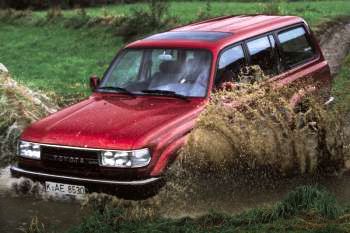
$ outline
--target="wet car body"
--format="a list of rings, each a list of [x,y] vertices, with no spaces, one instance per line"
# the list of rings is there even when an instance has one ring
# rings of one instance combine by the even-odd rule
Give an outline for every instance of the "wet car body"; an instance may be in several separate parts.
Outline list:
[[[23,176],[42,181],[53,181],[63,183],[84,185],[89,191],[109,186],[114,187],[140,187],[157,184],[166,170],[176,158],[178,152],[210,97],[210,92],[226,80],[225,72],[237,72],[237,66],[259,64],[271,77],[268,81],[278,85],[287,85],[291,83],[304,83],[304,90],[312,92],[320,92],[329,94],[331,79],[329,68],[316,41],[304,20],[293,16],[259,16],[248,16],[221,17],[181,27],[168,32],[157,34],[129,44],[118,54],[105,74],[103,80],[93,79],[94,92],[88,99],[60,111],[29,126],[20,137],[20,149],[34,145],[40,158],[34,159],[18,155],[18,163],[11,168],[12,175],[18,177]],[[117,67],[123,62],[123,58],[139,52],[142,56],[137,71],[160,61],[155,73],[149,69],[136,75],[141,81],[136,84],[134,81],[123,83],[129,90],[109,91],[118,81],[116,78],[110,82],[113,72],[121,79]],[[176,84],[162,83],[165,73],[174,73],[193,68],[196,61],[196,53],[205,57],[204,62],[207,75],[194,89],[181,89],[182,84],[195,85],[198,74],[193,78],[181,79]],[[112,163],[117,164],[119,159],[123,160],[122,167],[109,166],[110,160],[106,159],[107,167],[103,160],[112,154]],[[161,90],[147,89],[154,80]],[[133,156],[140,152],[140,161],[133,162]],[[293,102],[298,102],[303,97],[297,94]],[[123,68],[127,69],[131,59],[127,59]],[[270,60],[260,64],[264,55]],[[178,61],[188,64],[179,68]],[[164,69],[164,73],[157,78],[153,78]],[[190,94],[199,89],[203,90],[194,95]],[[298,44],[305,44],[304,48],[298,48]],[[141,56],[134,56],[136,61]],[[299,61],[293,61],[299,57]]]

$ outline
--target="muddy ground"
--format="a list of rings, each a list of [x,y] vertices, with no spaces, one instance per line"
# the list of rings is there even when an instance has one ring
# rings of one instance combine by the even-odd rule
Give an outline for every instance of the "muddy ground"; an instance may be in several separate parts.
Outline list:
[[[350,20],[343,22],[341,21],[330,24],[331,27],[325,30],[321,29],[318,32],[319,35],[317,35],[320,41],[320,44],[325,57],[329,64],[332,74],[335,75],[337,74],[341,66],[341,64],[345,57],[349,54],[350,50]]]
[[[278,201],[287,192],[297,185],[313,183],[321,183],[330,189],[342,201],[349,202],[348,198],[350,194],[350,176],[346,175],[342,176],[334,176],[330,178],[318,177],[319,178],[301,177],[281,181],[272,185],[253,190],[235,186],[234,177],[228,177],[218,183],[216,178],[206,178],[204,182],[190,189],[184,187],[175,183],[171,184],[167,189],[162,191],[159,196],[155,198],[155,208],[160,208],[163,215],[172,217],[193,216],[197,216],[207,212],[209,209],[214,210],[232,213],[240,212],[246,209],[271,203]],[[41,221],[50,227],[60,230],[66,229],[69,225],[76,224],[83,213],[80,211],[79,202],[75,201],[59,200],[36,195],[28,196],[24,196],[18,195],[11,191],[12,184],[19,181],[10,178],[8,167],[0,170],[0,232],[9,232],[20,231],[25,229],[32,216],[37,215]],[[339,71],[342,61],[350,51],[350,20],[346,22],[339,22],[331,24],[330,27],[317,34],[324,54],[330,65],[332,74],[335,75]],[[350,135],[350,121],[349,119],[348,131]],[[159,203],[163,203],[167,200],[165,205],[159,206]]]

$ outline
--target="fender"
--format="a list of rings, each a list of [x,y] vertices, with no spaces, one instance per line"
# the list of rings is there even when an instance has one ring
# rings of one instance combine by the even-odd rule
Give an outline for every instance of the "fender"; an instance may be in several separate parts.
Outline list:
[[[156,164],[151,173],[151,176],[159,176],[165,171],[169,164],[170,163],[174,160],[175,160],[175,155],[181,148],[184,145],[189,134],[187,134],[179,138],[172,143],[163,151],[158,160]]]

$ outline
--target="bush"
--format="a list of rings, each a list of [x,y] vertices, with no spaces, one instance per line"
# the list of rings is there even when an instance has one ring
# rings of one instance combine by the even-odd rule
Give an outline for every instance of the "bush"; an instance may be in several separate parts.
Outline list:
[[[0,10],[0,19],[5,22],[10,22],[19,19],[31,19],[32,13],[32,11],[28,10],[21,10],[19,11],[11,9],[6,9],[4,10]]]
[[[197,14],[198,21],[199,20],[203,20],[208,19],[212,17],[212,6],[210,1],[207,1],[206,4],[206,6],[204,10],[201,7],[199,10]]]
[[[286,2],[286,0],[272,0],[266,3],[260,3],[262,10],[263,13],[269,15],[283,15],[284,12],[283,11],[282,4]]]
[[[15,9],[20,10],[28,9],[29,8],[37,10],[40,9],[46,9],[50,7],[58,7],[65,8],[84,7],[104,4],[119,3],[126,3],[135,2],[137,1],[129,0],[0,0],[0,8],[11,8]]]
[[[58,18],[62,18],[63,16],[62,12],[60,7],[53,7],[51,8],[50,8],[47,12],[46,16],[47,20],[52,20]]]
[[[177,18],[170,16],[169,9],[169,3],[155,0],[151,0],[148,5],[148,9],[142,9],[134,8],[131,13],[121,24],[117,29],[117,34],[123,37],[124,41],[129,41],[141,36],[149,34],[154,32],[159,31],[165,30],[176,24]]]

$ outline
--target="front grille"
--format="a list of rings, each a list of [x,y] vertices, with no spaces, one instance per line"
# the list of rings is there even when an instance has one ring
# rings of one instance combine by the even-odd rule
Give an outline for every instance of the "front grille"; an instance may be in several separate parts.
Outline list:
[[[47,167],[54,168],[63,168],[65,169],[81,167],[99,167],[99,151],[76,149],[56,147],[45,146],[41,146],[41,158],[44,163]]]

